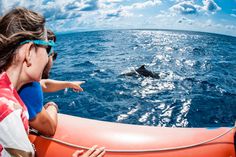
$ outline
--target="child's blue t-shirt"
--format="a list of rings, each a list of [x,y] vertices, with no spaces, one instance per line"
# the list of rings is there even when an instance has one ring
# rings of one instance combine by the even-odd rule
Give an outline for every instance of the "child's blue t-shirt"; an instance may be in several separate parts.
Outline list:
[[[33,82],[25,85],[18,91],[18,93],[23,101],[27,107],[29,115],[29,120],[31,120],[35,118],[38,113],[42,111],[43,103],[43,93],[42,88],[39,82]]]

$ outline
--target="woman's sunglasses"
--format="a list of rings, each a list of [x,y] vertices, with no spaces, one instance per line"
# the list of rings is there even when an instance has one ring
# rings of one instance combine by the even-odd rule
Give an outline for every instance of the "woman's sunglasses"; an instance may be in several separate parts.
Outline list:
[[[52,52],[52,48],[55,46],[55,42],[52,40],[47,41],[41,40],[27,40],[20,43],[20,45],[21,45],[32,42],[33,43],[36,45],[42,46],[46,46],[46,50],[49,56],[50,56],[53,51]]]

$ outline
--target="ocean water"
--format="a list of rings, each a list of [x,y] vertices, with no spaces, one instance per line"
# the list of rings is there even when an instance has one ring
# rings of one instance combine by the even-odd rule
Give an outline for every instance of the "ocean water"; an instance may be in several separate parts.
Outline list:
[[[50,77],[53,79],[64,80],[82,80],[87,82],[81,86],[85,91],[77,94],[71,90],[65,90],[54,93],[49,93],[45,94],[45,102],[50,101],[56,102],[59,106],[61,113],[82,117],[100,120],[123,123],[154,126],[181,127],[210,127],[233,126],[236,119],[236,37],[205,33],[184,31],[144,30],[109,30],[107,31],[96,31],[59,35],[57,37],[57,46],[55,49],[58,53],[58,57],[53,66]],[[125,74],[132,72],[142,65],[146,65],[147,70],[157,73],[160,77],[159,79],[138,75],[126,76]]]

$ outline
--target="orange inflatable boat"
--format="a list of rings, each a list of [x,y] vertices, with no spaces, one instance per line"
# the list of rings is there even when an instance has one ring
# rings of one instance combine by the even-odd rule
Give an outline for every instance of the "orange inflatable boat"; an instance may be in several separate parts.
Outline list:
[[[131,156],[146,157],[235,157],[235,127],[229,128],[175,128],[159,127],[143,126],[123,124],[99,121],[70,116],[68,115],[59,114],[58,127],[55,136],[51,138],[45,138],[47,137],[32,134],[29,136],[31,141],[36,147],[36,153],[38,157],[70,157],[75,150],[81,149],[85,150],[94,145],[102,146],[106,147],[106,152],[105,157],[127,157]]]

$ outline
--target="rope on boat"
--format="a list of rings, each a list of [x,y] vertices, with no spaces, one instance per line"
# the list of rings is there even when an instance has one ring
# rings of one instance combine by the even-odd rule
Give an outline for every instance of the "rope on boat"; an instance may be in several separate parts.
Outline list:
[[[128,150],[120,150],[106,149],[106,152],[110,152],[129,153],[135,153],[152,152],[170,151],[184,149],[195,147],[197,147],[206,144],[218,139],[232,131],[232,130],[236,128],[236,124],[235,122],[235,126],[231,128],[225,132],[215,137],[198,143],[182,146],[173,147],[154,149],[150,149]],[[64,145],[76,148],[82,149],[86,149],[87,150],[91,148],[87,147],[74,144],[67,142],[54,138],[48,137],[42,135],[38,135],[41,137],[45,139],[53,141]],[[35,134],[36,132],[34,130],[30,130]]]

